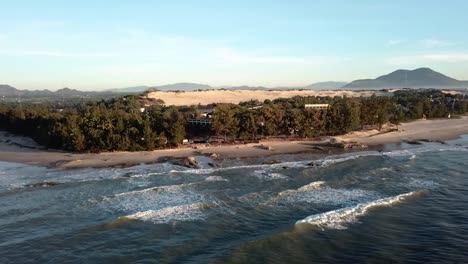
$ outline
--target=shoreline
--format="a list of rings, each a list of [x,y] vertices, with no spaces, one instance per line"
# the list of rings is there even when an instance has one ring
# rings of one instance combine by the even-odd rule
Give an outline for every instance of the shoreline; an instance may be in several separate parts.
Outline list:
[[[296,141],[276,140],[272,141],[264,140],[259,143],[254,143],[230,145],[210,146],[194,148],[189,147],[174,149],[168,149],[151,151],[129,152],[78,153],[71,153],[55,150],[45,150],[29,138],[13,135],[6,132],[0,131],[0,161],[19,163],[35,166],[39,166],[51,168],[66,168],[70,169],[89,168],[123,167],[180,160],[190,156],[207,156],[220,163],[244,159],[264,159],[263,163],[274,162],[276,156],[302,154],[317,159],[331,155],[350,152],[361,151],[356,149],[346,150],[330,146],[329,141],[305,140]],[[366,150],[378,150],[387,144],[402,143],[406,141],[442,141],[454,139],[468,133],[468,117],[464,116],[457,119],[442,119],[418,120],[401,124],[398,131],[385,131],[369,130],[352,132],[345,135],[333,137],[337,142],[355,142],[369,146]]]

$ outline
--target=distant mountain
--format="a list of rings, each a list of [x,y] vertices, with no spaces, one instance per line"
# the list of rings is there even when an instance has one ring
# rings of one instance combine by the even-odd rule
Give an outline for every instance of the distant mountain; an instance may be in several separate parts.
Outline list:
[[[192,91],[201,89],[202,90],[214,89],[214,88],[208,85],[203,84],[191,83],[174,83],[176,84],[171,84],[159,86],[150,87],[150,89],[156,90],[167,91],[178,91],[176,90],[185,91]]]
[[[51,100],[51,101],[67,99],[92,99],[90,98],[99,99],[103,99],[110,98],[122,95],[117,93],[107,92],[102,92],[86,91],[86,92],[68,88],[63,88],[58,90],[54,92],[49,90],[20,90],[13,87],[9,85],[0,85],[0,96],[2,100],[11,101],[44,101]]]
[[[48,96],[54,93],[48,90],[38,90],[34,91],[24,90],[19,90],[9,85],[0,85],[0,96],[5,97],[29,97],[40,96],[38,97],[47,96]]]
[[[8,96],[14,94],[18,94],[18,90],[15,88],[11,86],[7,85],[0,85],[0,96]]]
[[[110,89],[104,90],[108,92],[123,93],[140,93],[145,91],[151,88],[148,86],[133,86],[135,87],[131,87],[119,88]]]
[[[56,91],[55,93],[64,96],[79,96],[87,93],[74,89],[72,89],[65,87],[67,88],[63,88]]]
[[[339,89],[348,84],[349,83],[343,82],[327,81],[329,82],[319,82],[303,87],[305,89]]]
[[[459,88],[468,87],[468,81],[460,81],[437,72],[429,68],[421,68],[413,70],[398,70],[386,75],[381,76],[375,79],[368,79],[356,80],[344,86],[345,89],[351,88],[368,89],[398,88]]]
[[[235,86],[225,87],[221,87],[221,89],[232,90],[268,90],[273,88],[269,88],[261,86],[250,86],[244,85],[242,86]]]

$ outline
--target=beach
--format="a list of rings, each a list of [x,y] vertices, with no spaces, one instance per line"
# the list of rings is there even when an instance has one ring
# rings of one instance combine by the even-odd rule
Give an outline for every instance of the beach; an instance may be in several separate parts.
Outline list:
[[[56,150],[46,150],[29,138],[17,136],[4,132],[0,132],[0,161],[12,162],[44,167],[87,168],[126,166],[161,162],[173,159],[179,159],[194,155],[211,156],[218,160],[268,157],[272,156],[279,157],[284,154],[293,154],[306,153],[324,156],[341,151],[330,147],[322,148],[329,142],[329,138],[296,141],[282,140],[266,140],[256,143],[212,146],[208,144],[201,144],[194,146],[184,146],[180,148],[150,151],[132,152],[79,153],[72,153]],[[464,134],[468,134],[468,116],[454,119],[419,120],[401,124],[398,131],[384,131],[372,130],[352,132],[346,135],[334,137],[337,142],[356,142],[373,147],[381,146],[385,144],[422,140],[439,141],[454,139]]]

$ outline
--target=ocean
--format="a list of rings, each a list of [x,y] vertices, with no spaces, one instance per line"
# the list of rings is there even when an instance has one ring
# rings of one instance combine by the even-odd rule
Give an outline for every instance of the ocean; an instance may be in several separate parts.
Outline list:
[[[217,169],[207,166],[208,160],[200,159],[202,169],[190,169],[167,163],[142,165],[126,168],[80,169],[50,169],[0,161],[0,263],[468,263],[468,135],[445,144],[437,143],[387,145],[382,151],[354,152],[328,156],[312,163],[306,156],[285,155],[282,162],[270,165],[258,165],[239,160],[223,161]]]

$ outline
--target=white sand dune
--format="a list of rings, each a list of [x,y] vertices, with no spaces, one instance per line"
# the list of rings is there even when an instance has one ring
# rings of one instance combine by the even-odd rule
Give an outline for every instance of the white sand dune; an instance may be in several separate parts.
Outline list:
[[[256,99],[262,102],[267,99],[272,100],[278,98],[290,98],[296,96],[328,96],[333,97],[337,96],[358,97],[368,97],[374,94],[377,96],[392,95],[388,92],[378,91],[355,91],[333,90],[271,90],[267,91],[263,90],[204,90],[202,91],[176,92],[172,91],[165,92],[163,91],[152,92],[147,94],[147,97],[153,99],[162,99],[166,105],[196,105],[200,104],[204,105],[214,103],[232,103],[236,104],[243,101],[247,101]]]

